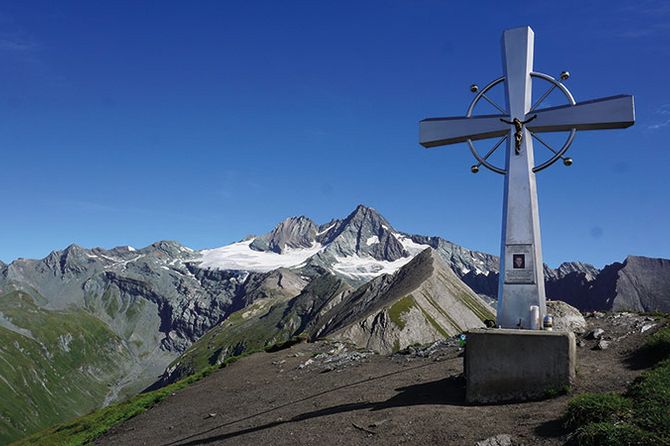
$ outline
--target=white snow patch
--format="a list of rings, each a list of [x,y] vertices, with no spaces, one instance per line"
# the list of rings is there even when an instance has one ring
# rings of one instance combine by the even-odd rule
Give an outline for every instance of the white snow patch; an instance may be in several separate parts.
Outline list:
[[[201,268],[239,270],[248,271],[267,272],[282,267],[292,267],[302,263],[322,249],[322,245],[318,243],[314,243],[311,248],[287,249],[284,253],[280,254],[272,252],[264,252],[252,250],[249,245],[255,240],[251,239],[219,248],[201,251],[202,256],[200,266]]]
[[[370,279],[385,274],[392,274],[403,266],[410,262],[414,256],[413,255],[392,261],[382,261],[366,256],[364,257],[356,255],[352,256],[342,257],[335,256],[336,263],[331,266],[338,273],[354,278],[366,278]]]
[[[133,247],[129,245],[128,244],[127,249],[128,251],[133,252],[137,250]]]
[[[334,223],[322,231],[315,234],[318,235],[316,236],[326,233],[336,225],[336,223]]]
[[[425,250],[429,245],[424,244],[420,244],[413,241],[410,238],[399,233],[393,233],[393,235],[403,246],[409,253],[413,256]]]
[[[368,246],[379,243],[380,242],[378,236],[370,236],[366,241],[366,243]]]

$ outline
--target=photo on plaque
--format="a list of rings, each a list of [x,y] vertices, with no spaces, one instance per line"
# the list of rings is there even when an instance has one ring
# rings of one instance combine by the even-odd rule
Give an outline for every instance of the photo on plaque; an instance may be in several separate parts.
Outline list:
[[[525,269],[525,254],[513,254],[513,268],[516,269]]]

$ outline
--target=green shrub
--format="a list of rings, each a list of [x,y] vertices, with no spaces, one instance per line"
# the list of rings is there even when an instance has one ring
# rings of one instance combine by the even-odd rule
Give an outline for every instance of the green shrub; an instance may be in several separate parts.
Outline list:
[[[664,439],[653,433],[647,432],[634,425],[627,423],[598,422],[584,425],[577,430],[569,443],[580,446],[661,446],[669,444]]]
[[[631,402],[620,395],[612,393],[603,393],[599,394],[591,393],[585,393],[574,398],[569,402],[567,411],[564,418],[564,424],[566,428],[572,430],[591,423],[612,422],[629,419],[631,412]]]

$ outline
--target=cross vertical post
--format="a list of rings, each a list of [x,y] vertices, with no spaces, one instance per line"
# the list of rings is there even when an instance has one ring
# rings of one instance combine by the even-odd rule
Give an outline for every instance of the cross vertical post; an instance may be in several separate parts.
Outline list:
[[[539,307],[541,318],[546,312],[545,295],[536,180],[533,170],[534,158],[532,137],[528,129],[523,125],[520,147],[516,148],[515,129],[511,129],[507,144],[506,159],[505,163],[507,172],[504,185],[503,217],[501,245],[499,287],[497,306],[497,325],[506,328],[530,328],[531,324],[529,307],[534,304]],[[530,26],[505,31],[502,38],[503,54],[503,70],[507,80],[505,95],[510,118],[525,121],[532,104],[532,86],[530,73],[533,69],[534,34]]]

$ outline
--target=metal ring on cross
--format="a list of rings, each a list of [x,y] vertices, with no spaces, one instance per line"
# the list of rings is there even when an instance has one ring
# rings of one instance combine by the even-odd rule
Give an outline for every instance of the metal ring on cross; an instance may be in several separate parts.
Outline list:
[[[533,137],[552,152],[553,156],[540,164],[536,164],[532,169],[534,173],[538,172],[548,167],[553,164],[562,157],[567,166],[571,163],[570,158],[564,158],[563,156],[573,142],[577,130],[574,128],[569,131],[567,139],[559,150],[555,150],[547,144],[535,134],[531,133]],[[537,78],[549,82],[551,86],[536,102],[531,108],[529,113],[535,110],[550,93],[556,88],[561,91],[570,105],[575,105],[576,102],[568,89],[558,80],[551,76],[537,72],[530,72],[531,78]],[[503,83],[507,79],[503,76],[491,82],[479,91],[471,103],[466,113],[466,117],[472,117],[475,109],[480,100],[484,99],[500,111],[504,116],[509,117],[509,111],[503,109],[487,97],[486,93],[499,84]],[[471,139],[466,140],[474,157],[483,165],[494,172],[505,175],[508,171],[489,162],[488,159],[509,136],[509,134],[499,140],[489,152],[485,155],[481,156],[475,147]],[[473,91],[477,91],[476,86],[473,86]],[[566,79],[569,74],[566,72]]]

